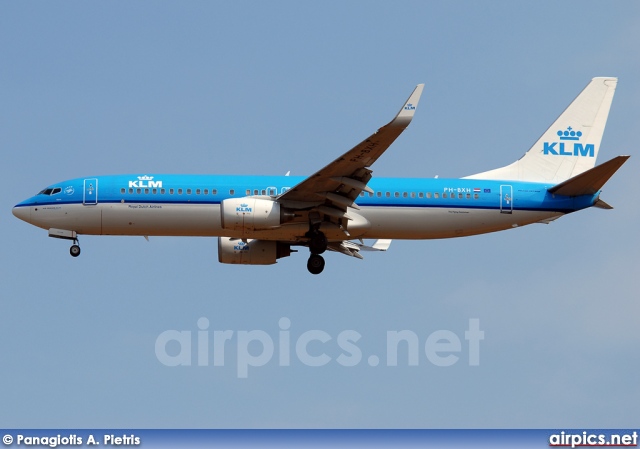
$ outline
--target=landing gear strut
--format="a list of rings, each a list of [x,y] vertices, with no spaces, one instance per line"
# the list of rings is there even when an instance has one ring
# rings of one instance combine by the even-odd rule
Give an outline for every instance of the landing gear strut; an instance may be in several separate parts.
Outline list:
[[[316,231],[311,233],[310,238],[309,245],[310,253],[319,255],[326,251],[328,243],[326,236],[322,232]]]

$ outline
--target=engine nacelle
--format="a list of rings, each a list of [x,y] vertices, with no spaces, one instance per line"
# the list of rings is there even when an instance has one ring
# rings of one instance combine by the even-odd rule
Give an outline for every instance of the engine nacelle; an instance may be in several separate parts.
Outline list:
[[[220,209],[221,213],[221,224],[224,229],[236,231],[244,231],[265,230],[279,227],[285,221],[279,203],[271,200],[245,197],[243,198],[231,198],[222,201]]]
[[[288,257],[291,253],[290,245],[274,241],[258,240],[247,240],[246,244],[243,240],[225,237],[218,237],[218,259],[220,263],[233,264],[258,265],[266,265],[275,264],[277,259],[284,257]]]

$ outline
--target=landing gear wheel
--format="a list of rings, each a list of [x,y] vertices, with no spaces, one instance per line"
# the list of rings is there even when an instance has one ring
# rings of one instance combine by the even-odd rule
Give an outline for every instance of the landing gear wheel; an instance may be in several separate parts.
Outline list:
[[[317,255],[324,253],[327,249],[328,242],[326,236],[321,232],[314,232],[311,236],[309,243],[309,248],[311,253]]]
[[[80,247],[77,245],[75,244],[70,247],[70,255],[73,257],[77,257],[80,255],[81,251]]]
[[[325,259],[321,256],[316,254],[312,254],[309,259],[307,265],[308,271],[312,274],[316,275],[321,273],[325,266]]]

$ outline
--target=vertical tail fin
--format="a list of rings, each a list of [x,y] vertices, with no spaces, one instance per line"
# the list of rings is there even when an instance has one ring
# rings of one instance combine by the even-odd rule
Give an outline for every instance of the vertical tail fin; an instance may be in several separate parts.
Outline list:
[[[507,166],[466,177],[472,179],[492,179],[519,180],[537,182],[546,182],[556,184],[593,168],[595,164],[617,82],[617,78],[607,77],[594,78],[552,125],[525,154],[521,159]]]

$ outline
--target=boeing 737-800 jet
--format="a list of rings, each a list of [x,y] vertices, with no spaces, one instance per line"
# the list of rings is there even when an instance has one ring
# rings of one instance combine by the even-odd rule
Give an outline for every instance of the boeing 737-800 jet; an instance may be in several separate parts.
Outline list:
[[[504,167],[458,179],[374,178],[371,167],[411,122],[424,86],[418,85],[393,120],[352,149],[309,177],[140,174],[84,177],[53,184],[12,208],[16,217],[48,231],[50,237],[72,240],[71,256],[80,255],[78,235],[181,236],[218,237],[218,258],[221,263],[261,265],[274,264],[280,258],[290,256],[293,247],[308,247],[310,252],[307,267],[312,274],[322,273],[325,263],[322,255],[326,249],[362,259],[361,251],[385,251],[393,239],[429,239],[459,237],[505,230],[533,223],[548,223],[563,215],[594,206],[605,209],[612,208],[600,198],[600,189],[630,156],[618,156],[600,165],[595,165],[617,81],[615,77],[594,78],[535,144],[517,161]],[[366,246],[363,239],[378,239],[372,246]]]

